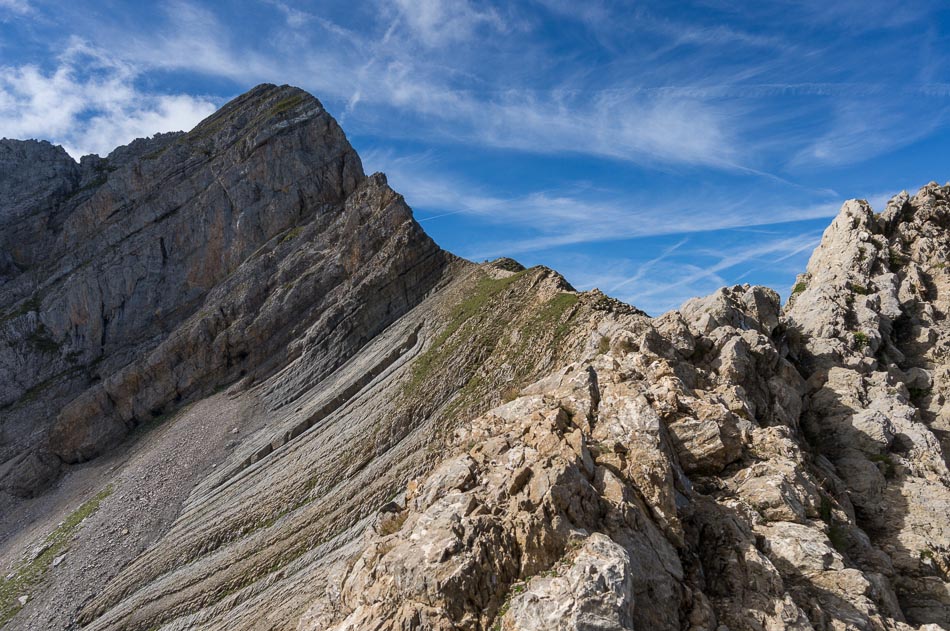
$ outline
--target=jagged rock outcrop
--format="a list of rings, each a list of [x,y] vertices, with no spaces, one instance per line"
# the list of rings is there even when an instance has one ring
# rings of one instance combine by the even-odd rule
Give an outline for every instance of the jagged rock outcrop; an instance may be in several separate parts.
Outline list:
[[[0,480],[7,492],[0,524],[0,620],[11,628],[158,629],[431,630],[652,629],[721,631],[950,629],[950,429],[946,259],[950,254],[950,188],[930,184],[913,197],[902,193],[877,215],[863,202],[848,202],[828,230],[784,309],[776,292],[762,287],[731,286],[654,319],[597,291],[578,293],[557,273],[503,259],[479,266],[454,258],[430,242],[382,175],[365,176],[345,137],[315,99],[295,89],[262,85],[185,134],[163,135],[78,164],[49,144],[2,141],[0,159],[13,166],[0,179],[15,201],[0,210],[2,333],[0,367],[16,376],[6,388]],[[29,230],[44,250],[16,250]],[[23,166],[32,162],[45,174],[42,184]]]
[[[687,304],[682,310],[620,334],[609,350],[524,389],[521,396],[456,431],[456,455],[425,479],[408,483],[406,496],[366,531],[362,554],[355,560],[341,560],[324,595],[303,619],[302,629],[498,628],[527,630],[552,628],[751,629],[910,629],[920,624],[947,625],[946,576],[938,568],[945,558],[945,481],[913,480],[914,488],[927,491],[914,521],[892,508],[886,518],[907,539],[930,537],[928,552],[911,558],[897,551],[894,536],[864,516],[855,498],[863,488],[838,459],[827,459],[828,439],[814,440],[798,419],[818,423],[816,398],[786,351],[777,294],[761,288],[736,287]]]
[[[944,408],[949,342],[946,319],[946,296],[950,281],[944,267],[950,254],[948,189],[931,183],[911,198],[905,192],[893,198],[879,216],[864,202],[848,202],[827,232],[812,258],[787,311],[789,323],[801,337],[801,362],[808,375],[809,394],[801,425],[819,453],[830,460],[848,493],[862,538],[869,537],[872,549],[849,536],[844,545],[869,568],[891,577],[903,610],[910,619],[950,624],[950,586],[947,582],[950,541],[950,477],[948,470],[950,416]]]

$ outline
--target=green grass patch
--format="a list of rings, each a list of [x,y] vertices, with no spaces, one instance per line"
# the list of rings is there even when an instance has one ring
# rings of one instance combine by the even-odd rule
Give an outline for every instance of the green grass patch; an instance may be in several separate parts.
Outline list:
[[[868,289],[864,285],[853,283],[851,286],[852,291],[856,294],[863,295],[868,295]]]
[[[31,312],[39,312],[40,308],[40,299],[38,295],[34,295],[27,299],[19,306],[8,313],[0,317],[0,324],[14,319]]]
[[[41,582],[52,564],[53,560],[66,550],[74,532],[85,519],[95,513],[103,500],[113,492],[113,488],[110,484],[68,516],[55,530],[46,537],[42,545],[43,550],[33,561],[23,561],[14,568],[11,578],[0,577],[0,627],[5,626],[22,607],[18,600],[21,596],[30,595],[31,589]]]
[[[891,456],[884,454],[876,454],[868,457],[873,462],[883,465],[883,474],[886,479],[893,479],[896,475],[896,466]]]
[[[53,339],[44,324],[40,323],[34,332],[27,337],[28,342],[34,346],[38,350],[42,352],[57,353],[60,351],[60,344]]]
[[[868,335],[860,331],[858,331],[853,333],[855,344],[858,349],[863,349],[868,346],[869,340]]]
[[[296,94],[283,99],[270,108],[269,113],[270,115],[275,117],[285,113],[293,109],[303,103],[306,98],[300,94]]]
[[[283,243],[294,239],[300,235],[303,231],[303,227],[298,226],[289,230],[282,238],[280,242]]]
[[[413,363],[413,375],[406,388],[414,392],[441,362],[451,357],[457,349],[459,342],[451,343],[450,339],[471,319],[482,311],[497,296],[522,276],[525,272],[520,272],[507,277],[498,279],[486,275],[479,279],[470,294],[450,311],[447,325],[433,341],[429,348]]]
[[[570,330],[572,318],[564,316],[579,300],[578,295],[563,292],[558,294],[539,308],[536,313],[520,326],[512,337],[519,340],[515,346],[500,344],[505,354],[501,362],[511,366],[514,373],[512,388],[522,385],[531,373],[531,362],[526,360],[531,354],[530,349],[535,346],[557,347],[559,342]],[[481,349],[481,355],[486,358],[499,344],[509,322],[489,313],[489,321],[479,323],[475,328],[475,338],[469,342],[471,348]],[[479,400],[484,400],[486,389],[491,387],[490,379],[476,373],[458,392],[454,400],[446,409],[445,416],[455,417],[463,410],[468,409]]]
[[[526,332],[530,334],[538,334],[553,326],[554,334],[554,342],[559,340],[570,330],[570,319],[563,318],[564,312],[576,305],[579,299],[576,294],[563,292],[558,294],[544,305],[538,314],[530,323]]]
[[[610,349],[610,338],[606,336],[602,336],[598,343],[598,353],[602,354],[606,354]]]
[[[792,295],[795,295],[804,292],[807,286],[805,282],[799,282],[794,285],[792,292]]]

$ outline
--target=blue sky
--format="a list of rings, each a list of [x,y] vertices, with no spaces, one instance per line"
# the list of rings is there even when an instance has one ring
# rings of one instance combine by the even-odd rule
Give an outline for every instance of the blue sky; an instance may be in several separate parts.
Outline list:
[[[690,2],[399,0],[296,2],[273,0],[176,0],[155,2],[0,0],[0,137],[44,138],[64,145],[71,154],[104,153],[138,136],[190,127],[230,98],[261,82],[296,84],[315,94],[340,121],[369,171],[384,170],[394,188],[404,194],[424,228],[445,248],[475,261],[507,254],[525,263],[551,265],[582,290],[594,286],[655,314],[729,283],[769,284],[784,296],[843,200],[864,197],[878,210],[892,193],[950,179],[950,40],[950,12],[939,2],[760,1],[695,0]]]

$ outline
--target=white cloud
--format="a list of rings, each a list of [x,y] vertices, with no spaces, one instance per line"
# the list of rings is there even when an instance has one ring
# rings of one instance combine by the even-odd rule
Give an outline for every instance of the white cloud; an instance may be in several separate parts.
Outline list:
[[[74,40],[61,56],[55,69],[49,72],[32,65],[0,67],[0,136],[15,138],[43,138],[63,145],[72,156],[77,158],[88,153],[106,154],[116,147],[137,138],[164,131],[187,130],[214,111],[216,105],[207,99],[184,95],[145,94],[135,86],[136,72],[130,65],[110,58],[79,40]]]
[[[233,46],[228,29],[223,26],[212,12],[193,3],[182,0],[174,0],[164,5],[169,19],[168,28],[157,28],[132,38],[120,38],[121,30],[113,32],[110,41],[115,41],[114,54],[125,58],[142,70],[155,69],[189,70],[233,79],[241,82],[252,81],[257,77],[269,77],[272,82],[284,60],[263,57],[251,51],[251,47],[246,47],[240,52]]]
[[[470,39],[480,26],[488,26],[497,30],[504,30],[504,23],[493,9],[477,10],[466,0],[395,0],[393,4],[403,22],[408,28],[409,32],[427,46],[437,46]]]
[[[0,0],[0,9],[4,9],[18,15],[26,15],[32,13],[33,9],[29,2],[26,0]]]
[[[853,163],[929,132],[946,122],[923,106],[924,116],[908,114],[905,98],[891,90],[893,69],[859,59],[861,72],[849,72],[850,84],[833,81],[842,74],[827,66],[854,62],[859,47],[831,51],[800,46],[777,28],[761,35],[732,25],[708,25],[698,19],[653,17],[648,6],[620,15],[607,2],[571,3],[561,0],[535,0],[558,15],[569,15],[589,27],[593,41],[603,41],[603,61],[591,62],[552,46],[539,19],[525,19],[527,6],[498,8],[471,0],[378,0],[366,10],[352,13],[359,22],[350,29],[332,21],[333,10],[309,15],[286,0],[260,0],[272,6],[279,25],[268,28],[268,37],[250,41],[237,36],[213,3],[173,0],[164,4],[166,20],[129,33],[126,23],[100,16],[85,23],[89,38],[110,43],[112,54],[144,73],[157,70],[225,77],[244,87],[260,81],[297,84],[343,110],[348,130],[361,134],[559,155],[571,152],[661,167],[688,165],[764,175],[755,169]],[[874,46],[881,57],[900,59],[901,39],[885,39]],[[787,108],[772,101],[785,96],[813,97],[786,100]],[[774,22],[771,10],[760,8],[766,24]],[[850,3],[846,15],[858,15],[859,3]],[[795,13],[810,16],[817,3]],[[860,96],[870,103],[848,108]],[[11,6],[25,0],[0,0]]]
[[[291,6],[286,3],[279,0],[263,0],[267,3],[277,8],[285,17],[287,25],[292,28],[299,28],[304,26],[309,22],[314,19],[313,15],[307,12],[298,9]]]
[[[443,0],[400,1],[381,12],[393,21],[382,33],[350,31],[326,19],[314,19],[312,31],[297,30],[276,40],[275,50],[265,50],[235,41],[215,13],[185,0],[177,0],[168,6],[168,23],[138,37],[121,37],[118,31],[104,31],[98,37],[116,42],[115,52],[138,68],[196,72],[231,79],[245,85],[256,82],[286,82],[301,86],[323,99],[334,99],[344,104],[346,121],[364,133],[508,149],[544,154],[579,153],[647,164],[690,164],[735,169],[742,158],[736,124],[742,117],[732,108],[684,93],[627,86],[593,89],[567,78],[558,88],[537,90],[521,85],[498,87],[507,83],[503,67],[511,58],[499,58],[499,84],[489,84],[484,91],[466,86],[482,84],[483,64],[494,55],[502,53],[492,38],[474,37],[481,28],[497,32],[507,28],[494,11],[474,9],[472,3]],[[523,64],[538,63],[530,47],[503,52],[517,55]],[[393,115],[405,122],[392,126]]]
[[[810,252],[820,243],[821,231],[813,231],[805,234],[758,241],[752,245],[732,249],[709,251],[698,250],[693,253],[717,259],[715,263],[702,266],[689,265],[687,273],[671,277],[668,273],[653,276],[647,286],[641,289],[629,288],[629,292],[642,298],[650,298],[680,289],[685,287],[691,296],[696,295],[694,288],[696,284],[702,281],[712,281],[714,288],[723,286],[725,282],[719,273],[751,261],[758,261],[762,264],[774,265],[794,256],[806,252]]]
[[[102,114],[95,115],[80,124],[80,128],[72,140],[66,140],[65,148],[74,158],[91,152],[104,155],[116,147],[125,144],[134,139],[153,135],[158,132],[177,131],[187,131],[215,111],[216,107],[213,103],[183,95],[136,95],[133,100],[117,100],[104,109]]]
[[[834,114],[827,129],[794,156],[792,164],[799,166],[817,165],[837,165],[857,163],[910,144],[931,134],[950,120],[944,98],[929,98],[923,94],[915,94],[912,102],[889,100],[886,95],[869,97],[859,100],[846,98],[836,101]],[[924,86],[920,92],[930,90],[929,86]]]
[[[535,98],[530,95],[513,93],[509,98],[497,102],[473,105],[469,133],[472,140],[490,146],[545,153],[584,153],[637,162],[665,162],[708,165],[732,168],[737,157],[735,149],[738,145],[730,128],[729,113],[697,100],[645,96],[610,91],[584,95],[586,99],[577,101],[567,98]]]

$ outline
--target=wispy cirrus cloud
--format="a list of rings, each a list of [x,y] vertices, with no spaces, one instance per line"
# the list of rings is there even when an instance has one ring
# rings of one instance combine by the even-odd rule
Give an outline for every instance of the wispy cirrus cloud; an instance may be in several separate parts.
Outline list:
[[[785,207],[763,215],[758,204],[729,199],[710,200],[700,209],[687,199],[659,204],[644,204],[628,199],[593,202],[579,196],[552,196],[543,192],[512,200],[493,200],[493,208],[506,208],[503,218],[519,217],[514,223],[523,224],[538,231],[538,235],[515,239],[493,239],[490,243],[478,244],[468,252],[471,258],[477,260],[494,258],[500,256],[543,251],[567,246],[673,235],[705,233],[741,227],[784,224],[834,216],[841,205],[837,202],[802,208]]]
[[[324,98],[347,103],[346,116],[373,133],[544,154],[572,152],[646,164],[707,165],[731,170],[742,159],[736,125],[739,115],[733,108],[683,94],[590,85],[567,78],[558,87],[525,87],[518,77],[501,77],[491,83],[474,60],[466,60],[463,43],[484,45],[481,31],[504,33],[511,28],[495,9],[477,9],[468,3],[450,5],[441,0],[388,4],[375,31],[356,33],[324,17],[307,22],[310,32],[273,38],[293,49],[247,47],[233,36],[215,13],[193,2],[178,0],[168,5],[167,20],[151,32],[125,39],[107,28],[100,36],[117,42],[117,54],[141,69],[196,72],[243,82],[274,81],[295,83]],[[543,52],[528,46],[517,52],[528,67],[537,63]],[[501,68],[513,50],[487,50]],[[395,111],[408,123],[397,128],[386,122]],[[436,49],[451,53],[457,63],[448,67]],[[308,17],[299,12],[286,17],[297,24]],[[270,3],[286,15],[286,4]]]
[[[152,29],[136,33],[131,37],[120,37],[125,26],[108,24],[95,27],[96,38],[115,42],[110,49],[113,56],[133,66],[142,72],[159,70],[188,71],[240,81],[255,81],[262,77],[279,75],[281,64],[278,58],[256,51],[254,47],[243,47],[213,11],[199,4],[182,0],[175,0],[163,4],[165,21]]]
[[[893,80],[906,77],[898,61],[908,50],[900,38],[876,38],[873,64],[848,32],[833,40],[823,34],[837,24],[873,23],[878,30],[924,25],[934,4],[922,2],[886,9],[855,2],[743,7],[736,3],[692,0],[683,11],[670,12],[663,3],[646,2],[621,10],[610,2],[573,3],[545,0],[520,5],[464,0],[380,1],[356,12],[333,0],[314,11],[280,0],[260,0],[279,18],[260,39],[240,36],[217,5],[191,0],[165,1],[162,19],[150,21],[148,29],[129,32],[128,25],[99,14],[94,21],[80,12],[69,15],[95,41],[111,41],[113,56],[135,66],[137,72],[187,72],[228,79],[244,87],[262,81],[295,83],[341,105],[349,126],[376,135],[541,154],[576,153],[663,169],[684,166],[772,174],[817,165],[852,164],[904,144],[949,122],[926,107],[907,108],[909,98],[893,91]],[[548,36],[542,13],[552,19],[572,19],[596,37],[576,36],[586,51],[579,54]],[[776,101],[821,96],[827,103],[775,108]],[[942,65],[932,54],[918,65],[938,73]],[[790,27],[815,30],[821,37],[809,41]],[[8,7],[29,7],[25,0],[1,0]],[[873,94],[872,104],[855,101],[858,94]],[[360,21],[358,29],[344,20],[351,14]],[[930,87],[943,85],[931,77],[921,77]]]
[[[803,234],[761,240],[752,244],[734,248],[718,249],[699,248],[691,253],[695,256],[704,256],[716,262],[696,268],[689,273],[661,284],[652,281],[651,287],[637,292],[634,287],[627,290],[645,298],[650,298],[659,294],[684,287],[691,288],[699,281],[712,280],[716,288],[725,284],[719,273],[740,265],[756,261],[759,265],[780,263],[796,255],[811,252],[820,242],[822,231],[811,231]],[[698,295],[691,289],[691,295]]]
[[[407,28],[409,33],[417,38],[427,46],[438,46],[470,39],[481,28],[503,32],[507,27],[498,12],[492,7],[478,8],[466,0],[455,0],[451,2],[444,0],[396,0],[392,2],[380,2],[380,8],[386,16],[394,14]]]
[[[827,128],[819,132],[813,140],[793,157],[792,164],[803,166],[812,164],[825,165],[837,165],[858,162],[869,157],[897,149],[926,137],[950,121],[950,105],[945,98],[927,96],[937,87],[924,85],[915,89],[916,97],[907,103],[898,103],[877,97],[884,91],[859,99],[852,98],[841,99],[836,103],[834,115]]]
[[[834,216],[838,212],[842,199],[832,199],[812,205],[792,206],[780,199],[721,192],[705,197],[700,204],[694,191],[661,200],[629,192],[594,190],[582,184],[569,184],[555,190],[539,190],[511,196],[492,195],[461,179],[439,174],[426,156],[396,157],[386,153],[368,152],[365,163],[374,167],[384,165],[392,185],[403,193],[417,211],[417,218],[423,225],[456,215],[465,215],[491,224],[517,226],[528,233],[515,239],[492,239],[490,243],[471,242],[460,254],[476,260],[541,251],[572,245],[682,234],[694,234],[727,229],[784,224]]]
[[[587,255],[565,255],[558,268],[576,288],[584,290],[596,287],[655,316],[678,307],[693,297],[708,295],[721,287],[742,281],[742,277],[762,269],[777,270],[779,274],[793,278],[795,273],[801,270],[810,252],[820,242],[821,230],[809,230],[793,236],[773,232],[750,243],[727,233],[722,235],[720,247],[714,250],[703,247],[699,239],[685,238],[656,252],[648,259],[604,258]],[[789,287],[777,287],[786,297]]]
[[[314,15],[306,11],[301,10],[286,3],[280,0],[263,0],[268,4],[276,8],[284,15],[288,27],[298,29],[306,25],[316,18]]]

